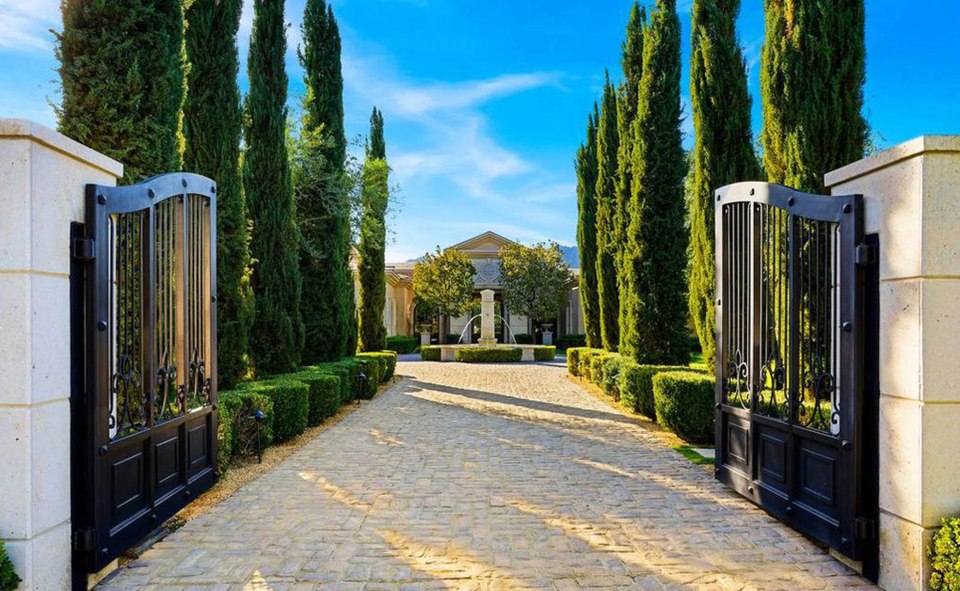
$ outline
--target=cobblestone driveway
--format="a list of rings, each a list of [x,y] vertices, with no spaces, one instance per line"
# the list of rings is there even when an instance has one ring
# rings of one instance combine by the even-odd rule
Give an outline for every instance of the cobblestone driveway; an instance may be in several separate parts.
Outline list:
[[[172,535],[100,587],[102,591],[122,589],[365,590],[464,589],[469,590],[576,589],[840,589],[867,584],[802,537],[744,502],[647,432],[567,380],[562,366],[541,364],[488,366],[410,362],[397,368],[407,378],[306,445],[279,466]]]

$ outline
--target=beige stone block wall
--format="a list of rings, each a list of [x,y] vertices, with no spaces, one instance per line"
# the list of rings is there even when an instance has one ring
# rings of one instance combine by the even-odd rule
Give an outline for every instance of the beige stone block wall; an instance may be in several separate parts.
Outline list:
[[[0,456],[6,459],[4,475],[0,480],[0,537],[4,538],[18,574],[23,578],[22,589],[52,590],[70,588],[70,311],[69,290],[71,221],[83,221],[85,184],[114,184],[122,174],[122,165],[53,131],[28,121],[0,119],[0,251],[0,373],[5,385],[0,391]]]
[[[955,378],[960,342],[960,136],[925,136],[895,147],[826,175],[825,182],[833,194],[864,194],[866,233],[879,233],[880,248],[880,502],[880,585],[890,591],[924,589],[930,573],[925,554],[931,537],[942,517],[960,514],[960,456],[953,450],[960,450],[960,384]]]

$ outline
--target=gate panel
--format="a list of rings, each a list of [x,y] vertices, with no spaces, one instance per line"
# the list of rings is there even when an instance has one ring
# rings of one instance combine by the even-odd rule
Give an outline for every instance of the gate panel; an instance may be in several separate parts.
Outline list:
[[[216,402],[215,233],[216,221],[215,184],[208,178],[187,173],[170,173],[127,187],[88,185],[83,252],[88,253],[84,277],[84,391],[75,410],[75,424],[82,433],[74,471],[74,489],[78,496],[74,518],[76,567],[94,573],[136,543],[216,481]]]
[[[862,412],[861,311],[863,277],[855,258],[863,237],[861,196],[816,196],[765,183],[740,183],[717,191],[716,212],[718,313],[717,388],[717,478],[795,528],[859,560],[865,528],[856,526],[869,511],[860,496],[863,449],[859,419]]]

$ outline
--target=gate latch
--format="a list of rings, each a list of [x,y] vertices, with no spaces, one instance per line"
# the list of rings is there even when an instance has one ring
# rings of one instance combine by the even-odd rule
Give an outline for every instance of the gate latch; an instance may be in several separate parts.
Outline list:
[[[855,262],[859,266],[866,266],[876,264],[877,260],[877,249],[874,245],[863,243],[856,246]]]
[[[76,238],[73,243],[73,257],[78,260],[83,261],[92,261],[95,257],[95,243],[93,239],[85,238]]]
[[[92,552],[95,548],[95,530],[92,528],[82,528],[74,531],[73,542],[74,551],[85,552]]]
[[[854,532],[857,539],[862,540],[873,540],[876,534],[876,525],[875,520],[862,517],[859,517],[854,520]]]

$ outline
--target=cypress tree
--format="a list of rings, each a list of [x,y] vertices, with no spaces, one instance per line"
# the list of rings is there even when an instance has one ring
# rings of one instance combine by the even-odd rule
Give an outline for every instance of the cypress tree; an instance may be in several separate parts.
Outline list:
[[[231,388],[246,372],[250,329],[253,319],[253,298],[250,281],[249,227],[239,165],[240,149],[243,121],[239,90],[236,82],[239,69],[239,60],[236,41],[243,0],[194,0],[186,6],[186,51],[190,66],[187,97],[184,106],[183,128],[185,141],[184,169],[210,177],[217,182],[217,292],[218,366],[219,388]]]
[[[368,149],[362,175],[362,214],[358,252],[358,271],[360,287],[359,320],[359,351],[380,351],[386,347],[386,329],[383,322],[383,314],[386,296],[385,272],[386,216],[389,199],[388,177],[389,173],[386,156],[382,113],[374,108],[371,118],[371,129]]]
[[[864,0],[836,0],[829,2],[814,0],[766,0],[766,37],[762,50],[761,83],[764,123],[761,135],[764,168],[770,181],[785,184],[804,191],[823,193],[823,174],[863,157],[868,127],[861,114],[865,77]]]
[[[619,143],[619,150],[617,158],[618,174],[616,185],[617,205],[614,240],[617,248],[616,253],[617,285],[621,295],[625,287],[625,278],[624,261],[627,244],[627,235],[630,218],[630,207],[632,187],[632,157],[635,147],[634,126],[639,98],[639,91],[643,68],[644,33],[647,19],[646,11],[635,2],[632,8],[626,31],[626,37],[622,47],[622,58],[621,63],[624,79],[618,90],[617,112]],[[624,314],[625,298],[619,297],[618,321]]]
[[[716,345],[716,293],[714,236],[715,202],[712,193],[719,187],[736,182],[759,179],[760,171],[753,147],[750,121],[751,101],[747,88],[746,66],[734,27],[741,0],[694,0],[691,18],[691,97],[695,137],[693,153],[693,183],[690,199],[690,233],[692,254],[689,279],[689,308],[704,356],[713,368]]]
[[[257,371],[266,375],[293,370],[299,363],[304,334],[300,313],[301,279],[297,262],[297,246],[294,205],[286,141],[287,97],[287,78],[284,67],[286,45],[283,0],[255,0],[253,25],[248,62],[250,90],[247,102],[246,152],[244,157],[243,176],[247,202],[253,225],[251,252],[254,259],[252,285],[256,298],[256,310],[251,351]]]
[[[579,147],[576,160],[578,209],[578,221],[577,236],[580,272],[579,279],[579,289],[586,336],[586,344],[590,347],[599,347],[601,343],[600,321],[596,274],[597,243],[596,238],[596,215],[597,141],[597,120],[600,116],[596,103],[588,119],[586,142]]]
[[[56,35],[56,48],[62,92],[62,103],[56,109],[59,132],[125,164],[123,183],[135,183],[157,174],[179,170],[181,166],[181,111],[185,91],[184,68],[184,28],[182,0],[122,0],[107,2],[92,2],[88,0],[65,0],[62,4],[63,32]]]
[[[302,105],[303,111],[301,135],[308,142],[304,148],[321,167],[319,177],[307,184],[299,184],[296,188],[299,227],[301,234],[300,262],[305,288],[302,306],[305,328],[304,361],[311,363],[338,359],[356,350],[355,305],[353,299],[354,284],[350,263],[351,231],[347,180],[344,172],[346,148],[344,131],[343,88],[339,29],[331,7],[323,0],[307,0],[301,30],[304,45],[297,51],[304,72],[305,94]]]
[[[627,299],[620,325],[620,351],[642,363],[686,363],[689,358],[686,324],[687,316],[685,271],[687,242],[683,188],[686,163],[681,143],[680,120],[680,29],[675,0],[657,0],[656,8],[645,31],[643,68],[635,127],[636,144],[632,158],[633,175],[627,250],[624,257],[626,276],[623,297]]]
[[[602,346],[610,351],[617,350],[619,343],[619,308],[618,277],[616,262],[619,244],[616,238],[617,204],[616,184],[618,177],[618,163],[619,143],[616,92],[607,75],[603,93],[597,136],[597,168],[596,199],[597,205],[596,222],[597,258],[596,262],[601,338]]]

